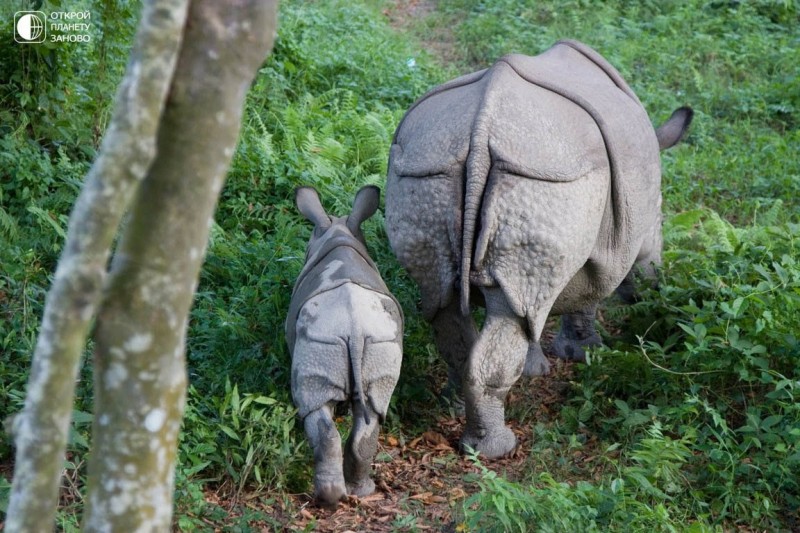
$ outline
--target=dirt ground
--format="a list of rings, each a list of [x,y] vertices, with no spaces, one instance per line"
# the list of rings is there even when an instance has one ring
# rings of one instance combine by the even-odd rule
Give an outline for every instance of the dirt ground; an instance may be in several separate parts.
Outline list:
[[[392,27],[405,32],[410,32],[416,36],[427,51],[432,55],[440,60],[441,64],[451,64],[460,62],[463,58],[460,56],[454,36],[450,30],[449,26],[436,19],[436,0],[395,0],[392,5],[384,10],[384,14]]]

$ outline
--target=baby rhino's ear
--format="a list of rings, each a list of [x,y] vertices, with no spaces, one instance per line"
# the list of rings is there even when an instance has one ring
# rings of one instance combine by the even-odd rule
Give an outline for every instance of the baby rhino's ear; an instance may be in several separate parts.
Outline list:
[[[298,187],[295,192],[295,200],[298,210],[310,221],[317,227],[328,228],[331,224],[330,218],[326,213],[320,201],[317,191],[311,187]]]
[[[379,206],[380,191],[377,186],[366,186],[359,190],[354,200],[352,212],[347,219],[347,226],[353,234],[357,234],[360,230],[361,223],[371,217],[377,210]]]

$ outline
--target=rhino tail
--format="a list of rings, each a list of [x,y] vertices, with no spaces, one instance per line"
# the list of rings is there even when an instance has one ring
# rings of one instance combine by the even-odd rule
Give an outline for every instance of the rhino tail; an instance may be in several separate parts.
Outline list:
[[[464,204],[462,234],[460,295],[461,311],[465,317],[469,312],[470,275],[471,270],[479,216],[491,166],[491,158],[489,150],[489,117],[480,110],[476,118],[470,142],[469,154],[466,163],[466,182],[464,194]],[[481,267],[482,257],[476,257],[475,263],[476,269]]]
[[[664,150],[673,146],[682,140],[692,121],[693,117],[693,110],[688,107],[682,107],[675,110],[669,119],[662,125],[656,129],[656,135],[660,150]]]
[[[367,339],[359,333],[354,332],[349,338],[348,343],[348,350],[350,358],[353,380],[354,400],[361,404],[364,421],[368,425],[370,421],[364,393],[362,367],[362,363]]]

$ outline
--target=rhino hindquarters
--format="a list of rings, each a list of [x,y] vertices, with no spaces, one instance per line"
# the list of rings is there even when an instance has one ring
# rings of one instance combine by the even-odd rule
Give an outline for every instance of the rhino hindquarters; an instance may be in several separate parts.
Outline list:
[[[347,360],[347,353],[340,342],[321,342],[316,339],[311,339],[306,335],[300,333],[296,341],[292,361],[291,386],[293,399],[298,411],[298,416],[302,419],[326,405],[339,403],[347,400],[349,392],[348,386],[349,378],[349,364]]]
[[[383,418],[399,374],[402,355],[402,316],[394,300],[387,296],[353,283],[347,283],[310,298],[302,308],[298,317],[296,328],[297,337],[292,363],[292,389],[301,417],[332,401],[338,402],[347,400],[358,389],[364,390],[365,402],[370,403],[379,417]],[[359,355],[360,377],[352,375],[353,363],[350,345],[364,346]],[[354,386],[353,380],[359,380],[359,387]]]
[[[395,173],[403,169],[393,168],[390,162],[390,171],[386,188],[386,228],[391,247],[399,262],[420,287],[423,316],[430,321],[439,309],[446,307],[452,297],[458,269],[459,257],[458,247],[461,241],[461,201],[455,178],[440,174],[427,177],[404,177]]]
[[[477,240],[479,250],[484,250],[476,264],[482,269],[477,274],[490,278],[501,287],[510,307],[517,316],[527,318],[531,336],[535,342],[539,340],[547,315],[563,290],[586,261],[595,245],[609,186],[607,170],[601,168],[571,182],[548,182],[494,170],[489,179],[482,215],[482,228]]]

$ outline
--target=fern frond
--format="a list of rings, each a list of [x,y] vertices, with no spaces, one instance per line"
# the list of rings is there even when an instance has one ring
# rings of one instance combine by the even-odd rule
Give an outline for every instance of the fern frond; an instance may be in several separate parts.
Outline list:
[[[62,225],[65,221],[58,217],[58,218],[49,212],[35,205],[28,206],[28,212],[34,215],[39,222],[44,226],[50,226],[63,240],[67,237],[65,229]]]
[[[0,233],[6,238],[11,241],[15,240],[19,233],[19,228],[17,222],[0,206]]]
[[[737,231],[729,222],[724,219],[715,211],[710,211],[710,215],[705,221],[703,225],[704,231],[709,240],[708,243],[709,247],[717,248],[725,252],[730,253],[734,252],[739,246],[741,242]]]

